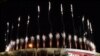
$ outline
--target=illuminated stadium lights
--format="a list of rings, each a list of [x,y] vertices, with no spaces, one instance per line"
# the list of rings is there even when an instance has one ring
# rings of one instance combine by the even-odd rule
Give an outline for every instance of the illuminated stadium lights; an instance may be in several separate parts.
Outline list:
[[[45,35],[42,33],[41,34],[40,27],[41,29],[39,22],[40,24],[39,20],[40,14],[40,7],[39,5],[37,6],[38,14],[37,16],[39,17],[35,20],[37,20],[37,24],[39,29],[38,30],[38,34],[35,35],[30,37],[30,40],[28,36],[29,34],[28,27],[30,23],[30,17],[29,15],[26,23],[27,24],[26,31],[26,37],[24,39],[20,38],[18,38],[20,36],[17,36],[17,38],[15,41],[16,42],[14,45],[14,41],[12,41],[8,44],[5,51],[12,51],[15,47],[17,51],[18,50],[25,50],[23,49],[22,49],[24,44],[25,44],[25,49],[28,50],[34,50],[32,49],[36,50],[35,52],[37,56],[37,52],[38,52],[37,50],[39,50],[40,53],[42,48],[42,50],[45,50],[51,52],[53,49],[54,51],[54,53],[56,56],[55,51],[55,50],[57,51],[61,49],[63,49],[63,52],[66,53],[65,51],[67,50],[67,51],[69,50],[74,51],[72,50],[77,50],[79,49],[81,51],[91,51],[96,52],[96,48],[93,42],[88,40],[87,38],[88,38],[87,36],[89,32],[87,30],[83,29],[83,31],[82,37],[78,37],[79,35],[79,34],[78,32],[76,36],[76,32],[79,31],[74,28],[76,26],[74,25],[76,22],[74,21],[73,6],[74,5],[70,4],[71,8],[71,16],[73,21],[73,26],[74,32],[73,30],[74,34],[69,33],[65,31],[65,27],[63,17],[63,9],[64,11],[63,6],[65,4],[60,3],[60,9],[61,15],[60,13],[62,22],[61,26],[62,24],[63,26],[62,30],[63,29],[61,32],[57,32],[56,34],[52,34],[54,33],[52,29],[53,28],[52,24],[50,20],[50,18],[49,16],[52,14],[50,14],[51,10],[50,12],[51,8],[51,3],[49,0],[48,17],[49,19],[48,19],[51,29],[50,28],[50,33]],[[89,19],[87,19],[87,23],[88,29],[89,30],[92,32],[93,31],[92,29],[92,25],[90,21],[89,23]],[[85,20],[84,15],[81,20],[83,24],[84,24],[85,24]],[[18,29],[20,25],[20,16],[18,19]],[[79,55],[73,52],[69,54],[75,55]],[[83,27],[84,28],[86,28],[85,25],[83,25]],[[49,43],[49,47],[46,46],[46,44],[48,45]],[[63,46],[65,48],[59,48]],[[75,46],[75,49],[71,48]],[[7,29],[7,32],[9,32],[8,30],[10,29]],[[68,36],[65,35],[68,33]],[[55,45],[55,41],[56,43],[56,48]],[[68,45],[68,48],[65,47]],[[9,25],[9,23],[6,24]],[[34,45],[35,43],[36,45],[36,46]],[[43,48],[41,46],[42,44]],[[44,35],[41,35],[42,34]],[[47,35],[49,36],[46,36]],[[44,42],[41,42],[42,41]],[[31,49],[28,49],[29,48]],[[42,53],[41,54],[42,56]],[[80,53],[79,54],[80,56]]]
[[[94,43],[91,43],[92,42],[86,39],[86,37],[85,37],[87,35],[88,32],[86,32],[83,34],[84,35],[83,38],[79,38],[79,40],[77,40],[78,39],[77,35],[74,35],[74,37],[72,38],[72,36],[71,35],[68,35],[68,42],[70,42],[68,43],[69,44],[69,48],[72,48],[73,45],[72,45],[72,39],[74,39],[75,42],[75,47],[76,47],[76,49],[79,49],[77,48],[77,41],[79,41],[80,48],[83,49],[83,46],[85,47],[85,51],[87,49],[95,52],[96,51],[96,47],[95,46]],[[18,38],[16,39],[15,43],[16,42],[16,45],[15,44],[12,44],[12,40],[9,45],[7,46],[5,51],[11,51],[11,50],[14,50],[14,46],[16,46],[16,50],[18,50],[18,47],[20,47],[20,49],[22,49],[22,45],[24,44],[24,39],[18,39]],[[62,32],[62,33],[57,33],[55,35],[57,43],[56,44],[57,45],[57,48],[61,47],[59,46],[59,42],[61,42],[59,41],[60,39],[59,38],[62,36],[62,40],[63,42],[62,43],[63,43],[63,46],[66,47],[66,45],[67,43],[65,42],[65,39],[66,39],[66,33],[65,32]],[[48,35],[49,36],[49,40],[50,42],[49,42],[50,48],[52,47],[52,44],[54,44],[52,43],[53,35],[52,33],[50,33]],[[37,44],[37,48],[41,48],[39,46],[40,45],[40,35],[36,35],[36,40],[38,41],[36,43]],[[25,38],[25,49],[27,49],[27,45],[29,48],[33,48],[33,47],[31,47],[31,45],[30,45],[30,47],[29,47],[29,44],[28,44],[28,36],[26,36],[26,38]],[[45,44],[46,36],[45,35],[42,35],[42,40],[43,40],[43,43],[42,43],[44,48],[46,48]],[[35,40],[34,38],[34,36],[31,36],[30,40],[31,40],[31,44],[32,44],[32,46],[33,46],[33,42]],[[92,27],[89,25],[89,30]],[[82,45],[82,41],[84,43],[84,45]],[[60,34],[62,35],[60,36]],[[19,42],[21,43],[19,44]],[[90,23],[91,24],[91,23]],[[66,43],[66,44],[65,44]]]
[[[94,51],[95,52],[96,50],[95,50],[95,45],[93,44],[94,43],[88,40],[86,40],[86,38],[84,37],[83,41],[86,41],[86,44],[88,46],[88,50]],[[10,49],[9,49],[9,52],[10,50],[14,50],[15,42],[14,41],[10,41],[10,43],[9,46],[7,46],[7,49],[9,48],[10,45]],[[82,38],[79,38],[80,47],[82,49]],[[33,48],[33,44],[31,43],[28,44],[28,46],[29,48]],[[46,37],[45,35],[42,35],[42,39],[43,39],[43,41],[45,40],[45,37]],[[18,44],[19,41],[18,39],[16,40],[16,46]],[[24,41],[23,39],[20,39],[20,42],[23,43]],[[71,35],[69,35],[69,41],[71,39]],[[43,47],[45,47],[45,42],[43,42]],[[56,34],[57,37],[60,37],[59,34]],[[20,45],[20,50],[22,48],[22,45]],[[16,48],[16,50],[19,50]],[[37,37],[39,37],[38,35]],[[33,37],[32,38],[33,39]],[[39,38],[38,39],[39,40]],[[89,47],[89,46],[91,46]],[[90,47],[92,47],[90,48]],[[58,36],[57,35],[58,35]]]
[[[96,47],[95,47],[94,43],[86,39],[86,37],[80,38],[82,37],[78,38],[77,35],[75,37],[75,34],[73,39],[76,41],[76,39],[79,39],[77,41],[79,41],[75,43],[77,44],[79,42],[80,49],[83,49],[83,45],[84,47],[85,46],[86,49],[85,50],[88,48],[88,50],[96,52],[94,51],[96,51]],[[5,51],[9,51],[14,50],[14,47],[16,46],[16,49],[17,51],[19,46],[21,50],[24,43],[24,39],[20,38],[22,39],[16,39],[16,42],[14,41],[10,41],[10,42]],[[30,39],[31,41],[28,45],[28,37],[25,38],[25,46],[31,48],[33,48],[34,43],[33,45],[34,38],[32,35]],[[70,44],[69,45],[69,47],[67,47],[73,49],[70,47],[74,46],[72,44],[72,38],[70,34],[69,33],[68,38],[69,42],[68,43],[64,42],[67,43],[64,45],[66,46],[66,44]],[[60,34],[61,33],[57,33],[55,34],[57,43],[57,48],[61,47],[59,45],[60,40],[59,42]],[[36,35],[36,37],[37,43],[36,41],[37,48],[42,48],[38,46],[41,44],[40,43],[40,35]],[[46,48],[45,44],[46,36],[44,35],[42,35],[43,44],[42,42],[43,46],[43,48]],[[64,32],[62,34],[61,32],[62,39],[66,39],[65,38],[65,35],[66,37],[65,32]],[[49,35],[50,37],[53,37],[51,32],[50,34],[49,32]],[[49,41],[52,41],[50,40],[53,38],[49,39]],[[84,43],[84,45],[82,44],[83,41]],[[14,42],[17,44],[15,45]],[[20,45],[19,43],[20,41]],[[27,49],[26,47],[25,49]],[[77,47],[76,49],[78,49]],[[62,43],[63,43],[63,42],[62,41]],[[53,43],[52,42],[52,44],[53,44]],[[51,48],[51,47],[50,46],[50,48]],[[64,41],[65,41],[65,40],[64,40]]]

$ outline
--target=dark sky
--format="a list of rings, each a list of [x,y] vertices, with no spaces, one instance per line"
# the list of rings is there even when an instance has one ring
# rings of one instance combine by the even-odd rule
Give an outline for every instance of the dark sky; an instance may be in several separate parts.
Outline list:
[[[48,1],[40,1],[42,0],[38,1],[37,0],[31,1],[22,1],[18,0],[12,1],[14,0],[8,0],[10,1],[4,0],[4,1],[2,0],[0,4],[1,8],[0,6],[0,51],[3,51],[4,49],[5,44],[4,39],[4,35],[6,31],[6,22],[9,21],[11,23],[10,26],[13,24],[14,24],[14,30],[11,32],[13,32],[9,39],[11,39],[15,40],[16,38],[17,32],[16,34],[17,30],[17,19],[20,15],[21,19],[21,26],[19,30],[19,36],[21,37],[25,37],[26,31],[26,26],[27,16],[30,15],[31,19],[30,18],[29,32],[28,34],[29,36],[36,35],[38,32],[39,27],[38,29],[37,16],[37,5],[40,5],[41,10],[40,15],[40,20],[39,18],[40,24],[39,23],[40,27],[40,34],[48,34],[50,31],[50,25],[48,19]],[[73,33],[72,28],[73,30],[73,27],[69,25],[72,25],[71,16],[70,11],[70,7],[69,7],[72,2],[74,9],[75,22],[79,22],[75,25],[76,27],[76,31],[77,29],[76,33],[79,33],[78,29],[80,29],[76,26],[79,25],[79,26],[81,25],[80,22],[82,16],[84,15],[86,19],[90,19],[91,23],[92,21],[93,29],[93,37],[91,37],[92,39],[95,43],[97,47],[97,51],[100,52],[99,35],[99,23],[100,13],[99,15],[100,11],[100,1],[80,1],[64,0],[58,1],[50,0],[52,4],[51,7],[50,18],[52,25],[53,31],[54,33],[58,32],[62,32],[63,30],[61,20],[60,8],[60,4],[61,2],[64,6],[64,14],[63,18],[64,18],[65,29],[68,35],[68,33]],[[78,34],[80,35],[83,33]]]

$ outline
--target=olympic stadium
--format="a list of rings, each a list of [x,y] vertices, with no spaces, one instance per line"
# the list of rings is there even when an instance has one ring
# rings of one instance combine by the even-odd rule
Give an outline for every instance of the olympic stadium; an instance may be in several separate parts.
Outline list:
[[[40,20],[43,12],[41,12],[42,8],[40,4],[34,5],[36,7],[34,8],[36,12],[34,13],[35,15],[36,22],[37,28],[37,32],[38,33],[34,34],[29,35],[29,34],[31,31],[29,27],[31,23],[32,25],[32,20],[30,20],[34,17],[30,17],[32,16],[28,14],[28,15],[24,17],[26,17],[26,21],[24,22],[26,27],[24,27],[23,27],[22,22],[23,24],[22,20],[23,18],[21,16],[17,17],[17,24],[13,24],[15,23],[12,21],[9,22],[8,20],[6,23],[6,27],[5,42],[6,46],[5,51],[0,53],[0,56],[100,56],[100,55],[97,51],[96,53],[96,46],[93,40],[91,40],[93,36],[92,37],[93,33],[92,23],[89,18],[88,20],[84,15],[79,18],[80,19],[79,22],[76,20],[74,20],[75,15],[74,10],[74,5],[70,3],[69,5],[68,3],[68,15],[70,20],[71,18],[71,22],[68,23],[70,24],[66,24],[69,25],[71,25],[71,27],[69,27],[67,26],[67,28],[71,29],[73,33],[68,33],[66,29],[65,17],[64,19],[64,17],[67,12],[65,13],[66,10],[64,9],[65,5],[64,4],[60,2],[59,5],[57,5],[59,8],[59,12],[60,18],[59,18],[61,22],[58,23],[61,24],[62,27],[60,27],[62,29],[59,31],[54,31],[53,26],[54,24],[52,22],[52,17],[55,17],[53,16],[55,15],[52,16],[51,13],[53,5],[52,6],[52,1],[48,1],[47,3],[48,5],[46,10],[48,11],[46,16],[47,18],[48,24],[50,29],[48,30],[51,30],[47,33],[41,33],[42,29],[41,31],[41,25]],[[25,30],[23,34],[25,36],[20,36],[20,34],[21,30],[22,30],[25,28]],[[16,26],[16,36],[13,36],[13,31]],[[17,38],[13,39],[12,39],[8,37],[12,37],[12,36]],[[80,24],[76,26],[76,23]],[[57,21],[55,20],[54,22],[56,23]],[[21,29],[20,31],[21,26],[23,29]],[[34,24],[33,27],[35,27]],[[75,29],[78,28],[78,30]],[[55,11],[54,13],[56,14]],[[57,28],[59,29],[59,27]],[[45,28],[44,30],[46,30]]]

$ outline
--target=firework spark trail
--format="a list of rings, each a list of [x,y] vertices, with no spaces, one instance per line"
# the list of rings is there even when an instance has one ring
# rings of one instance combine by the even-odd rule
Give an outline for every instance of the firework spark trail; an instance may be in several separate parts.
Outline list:
[[[20,21],[21,20],[19,16],[18,19],[18,21],[17,28],[18,26],[17,31],[17,39],[19,37],[19,33]]]
[[[27,24],[26,31],[26,36],[28,36],[28,29],[30,21],[30,16],[28,16]]]
[[[8,41],[9,31],[9,22],[7,22],[7,29],[5,35],[5,42],[6,46],[5,51],[8,45]]]
[[[51,2],[49,0],[49,6],[48,10],[49,8],[48,13],[48,21],[50,25],[50,29],[51,33],[53,31],[52,27],[53,29],[52,24],[52,23],[50,19],[50,14],[51,6]]]
[[[71,11],[72,21],[73,27],[74,35],[76,33],[75,28],[75,26],[74,23],[75,25],[74,21],[73,17],[74,19],[73,9],[73,5],[71,3],[70,7]]]
[[[14,27],[12,22],[11,31],[10,37],[14,37],[11,35],[13,35],[13,31]]]
[[[38,35],[40,32],[40,24],[39,20],[40,16],[40,6],[38,4],[37,8],[38,12],[37,24],[38,28]]]
[[[85,20],[83,15],[82,19],[83,31],[83,36],[85,32],[84,20]]]
[[[63,16],[63,5],[62,4],[60,5],[61,11],[61,22],[63,26],[63,31],[65,31],[65,28]]]

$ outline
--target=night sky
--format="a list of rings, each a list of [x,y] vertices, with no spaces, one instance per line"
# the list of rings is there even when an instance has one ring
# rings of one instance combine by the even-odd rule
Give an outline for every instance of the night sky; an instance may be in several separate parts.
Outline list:
[[[4,51],[5,43],[4,39],[5,37],[5,33],[7,28],[6,26],[6,22],[10,21],[10,27],[13,24],[14,26],[14,31],[13,29],[11,33],[11,28],[10,28],[10,32],[11,34],[9,36],[9,40],[14,40],[18,37],[15,36],[17,36],[17,32],[19,32],[19,38],[24,38],[26,35],[26,25],[27,27],[26,23],[28,15],[32,18],[30,18],[30,23],[28,29],[28,34],[29,38],[30,36],[38,34],[38,31],[41,35],[43,34],[47,35],[51,30],[51,27],[49,23],[48,16],[48,0],[47,1],[43,1],[39,0],[29,1],[11,0],[7,1],[9,0],[1,0],[0,5],[0,51]],[[80,32],[84,32],[77,29],[81,29],[77,26],[82,26],[81,20],[82,16],[85,16],[85,19],[89,19],[91,21],[93,28],[93,36],[91,38],[94,43],[95,41],[95,43],[97,47],[97,52],[100,52],[100,48],[99,48],[100,46],[99,41],[100,43],[99,39],[100,41],[99,34],[99,26],[100,10],[100,1],[80,1],[64,0],[58,1],[50,0],[51,2],[51,10],[49,15],[51,23],[52,23],[52,31],[55,35],[56,32],[62,32],[63,30],[63,26],[61,20],[60,6],[61,2],[63,4],[64,12],[63,19],[65,27],[65,31],[68,32],[65,34],[73,34],[74,31],[73,30],[71,15],[70,8],[70,4],[73,4],[74,12],[73,12],[75,17],[74,18],[75,24],[76,34],[81,35],[83,34]],[[37,13],[38,15],[37,9],[37,5],[40,5],[40,13],[39,26],[38,28],[37,17]],[[21,18],[21,24],[20,22],[21,28],[20,26],[19,31],[17,31],[17,26],[18,22],[17,22],[19,15]],[[39,28],[40,26],[40,30],[39,32]],[[78,34],[79,33],[81,34]]]

